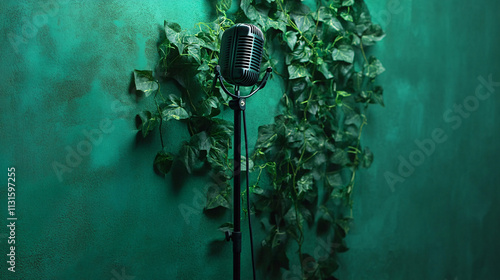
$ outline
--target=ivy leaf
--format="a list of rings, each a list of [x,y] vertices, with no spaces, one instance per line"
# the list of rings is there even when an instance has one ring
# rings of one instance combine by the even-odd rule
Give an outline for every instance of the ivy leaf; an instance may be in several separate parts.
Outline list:
[[[290,208],[287,212],[284,217],[285,220],[287,225],[291,225],[295,227],[301,227],[303,223],[303,219],[304,220],[299,210],[298,215],[298,220],[297,218],[297,214],[294,207],[290,207]]]
[[[296,46],[294,51],[286,57],[286,64],[290,64],[292,62],[290,61],[298,60],[301,62],[309,62],[311,59],[312,55],[312,51],[310,47],[306,45],[305,41],[300,40],[298,47]]]
[[[164,21],[164,26],[166,33],[167,38],[172,42],[176,40],[173,40],[177,34],[181,32],[182,30],[181,26],[179,24],[166,21]]]
[[[324,6],[321,6],[318,10],[318,11],[312,14],[314,20],[321,21],[319,22],[324,22],[332,18],[332,15],[330,11],[331,10]]]
[[[256,19],[254,20],[254,24],[261,28],[261,29],[265,31],[272,27],[273,23],[271,19],[270,20],[267,13],[268,11],[266,10],[256,9]],[[280,28],[278,23],[273,24],[275,25],[276,29],[280,30],[278,29]]]
[[[331,191],[330,195],[330,199],[331,198],[335,200],[342,200],[347,198],[345,196],[346,190],[345,188],[335,188]]]
[[[190,115],[186,109],[184,107],[185,105],[181,97],[179,97],[173,94],[170,94],[168,98],[169,103],[163,104],[162,105],[162,116],[165,121],[168,121],[172,119],[178,120],[190,118]]]
[[[343,186],[343,181],[341,176],[340,173],[336,172],[332,174],[328,174],[326,177],[328,185],[334,188],[339,188]]]
[[[225,141],[231,138],[233,134],[233,126],[232,122],[217,118],[212,118],[211,121],[210,128],[209,126],[208,132],[210,136],[219,141]]]
[[[195,170],[200,169],[204,164],[208,154],[212,147],[211,139],[207,135],[205,131],[199,133],[192,136],[189,142],[185,142],[179,154],[179,159],[183,162],[185,166],[187,171],[191,174]]]
[[[315,179],[319,179],[318,175],[322,175],[318,173],[317,172],[326,161],[327,163],[327,156],[323,153],[315,153],[317,154],[311,157],[313,158],[308,159],[303,165],[304,170],[305,169],[310,170],[314,173],[311,173]]]
[[[212,51],[214,51],[218,50],[217,44],[217,37],[211,33],[200,31],[197,35],[196,33],[196,37],[200,39],[200,41],[199,43],[201,47],[206,48]]]
[[[218,108],[219,103],[217,98],[213,96],[210,97],[202,101],[200,107],[199,106],[199,111],[202,116],[214,116],[219,114],[221,112]]]
[[[190,145],[201,151],[206,151],[207,153],[209,152],[212,145],[211,139],[208,136],[206,131],[203,131],[199,133],[192,136],[190,140]]]
[[[355,92],[359,92],[362,90],[363,82],[363,77],[362,73],[358,72],[357,72],[352,75],[353,87]]]
[[[383,88],[379,86],[376,86],[373,92],[372,98],[371,99],[373,102],[374,103],[382,105],[384,108],[385,106],[383,99]]]
[[[310,61],[313,53],[310,47],[306,46],[305,45],[302,58],[298,61],[304,63]]]
[[[277,134],[275,131],[276,126],[273,124],[269,124],[271,125],[264,125],[259,127],[258,130],[258,134],[257,147],[262,148],[268,148],[272,146],[274,142],[277,138]]]
[[[259,16],[259,14],[255,7],[252,5],[251,4],[252,0],[241,0],[240,7],[246,16],[251,20],[255,21]]]
[[[350,116],[344,121],[345,125],[354,125],[358,128],[360,127],[363,121],[363,120],[360,114],[353,114]]]
[[[286,130],[286,132],[285,132],[288,145],[291,147],[296,148],[301,147],[304,142],[304,138],[303,133],[299,131],[296,129],[292,129],[290,130]]]
[[[367,147],[366,147],[363,152],[361,162],[362,167],[367,168],[369,168],[370,167],[372,163],[374,158],[373,154],[369,148]]]
[[[314,26],[315,26],[315,23],[311,15],[306,15],[292,14],[291,16],[293,19],[298,29],[303,33],[307,31]]]
[[[292,89],[292,93],[296,94],[297,96],[304,91],[307,85],[307,82],[304,80],[306,79],[299,79],[291,82]]]
[[[134,70],[134,79],[136,90],[144,92],[145,96],[149,96],[153,92],[158,90],[158,83],[154,78],[152,74],[152,71],[142,70]]]
[[[342,2],[342,6],[350,6],[354,5],[354,0],[345,0]]]
[[[305,141],[306,139],[307,146],[306,150],[310,152],[316,152],[318,151],[320,138],[319,134],[321,129],[313,126],[306,129],[304,133]],[[314,115],[313,111],[311,113]],[[317,107],[317,102],[316,105]]]
[[[170,22],[164,21],[164,28],[167,39],[178,48],[179,54],[182,54],[184,50],[185,46],[183,42],[182,41],[182,29],[180,25],[176,23],[172,23]]]
[[[210,70],[209,66],[206,62],[205,60],[197,69],[197,70],[201,72],[202,71],[206,71]]]
[[[337,164],[343,166],[348,164],[349,163],[350,163],[347,152],[342,149],[338,148],[336,148],[333,155],[330,160],[332,163]]]
[[[321,205],[318,209],[319,215],[319,219],[327,222],[332,223],[334,222],[334,219],[332,215],[328,209],[325,205]]]
[[[373,57],[371,57],[369,61],[371,62],[369,64],[365,63],[364,66],[364,72],[365,76],[367,76],[373,79],[385,71],[385,69],[382,64],[377,58]]]
[[[146,137],[149,133],[151,131],[158,125],[158,119],[155,117],[153,117],[151,112],[149,111],[144,111],[138,114],[137,113],[136,120],[137,128],[140,129],[143,137]]]
[[[155,158],[154,163],[154,170],[159,174],[164,175],[169,172],[172,166],[173,162],[175,158],[173,154],[170,153],[163,150],[159,152],[158,152]]]
[[[339,267],[336,257],[337,256],[333,253],[332,253],[325,259],[319,261],[319,268],[321,272],[325,277],[330,276],[336,271]],[[324,279],[328,279],[330,278],[326,278]]]
[[[189,114],[185,109],[180,107],[175,107],[177,108],[173,108],[167,109],[162,112],[163,118],[163,119],[167,121],[173,119],[178,120],[185,119],[189,118]]]
[[[295,45],[297,41],[297,36],[298,32],[290,31],[287,32],[283,34],[284,40],[287,44],[291,50],[294,50]]]
[[[376,24],[372,24],[364,33],[361,38],[362,42],[364,46],[371,46],[373,45],[384,38],[386,34],[385,34],[380,26]]]
[[[304,219],[304,220],[310,224],[312,224],[314,221],[314,216],[310,210],[304,206],[301,206],[299,210],[301,214],[301,215]],[[317,195],[315,192],[308,192],[306,196],[305,200],[309,201],[309,202],[313,203],[314,199]],[[308,194],[309,196],[308,198],[307,196]],[[315,195],[312,195],[313,194]]]
[[[340,232],[342,237],[346,237],[344,236],[349,232],[352,221],[350,218],[341,218],[336,220],[336,224],[341,230]]]
[[[340,67],[341,74],[347,79],[349,79],[351,74],[352,74],[351,71],[353,68],[354,64],[341,64]]]
[[[286,232],[279,232],[277,229],[272,240],[272,248],[274,248],[280,245],[285,242],[286,238]]]
[[[227,106],[228,102],[233,98],[231,97],[227,94],[226,94],[222,88],[223,87],[219,87],[218,93],[219,93],[220,97],[225,103]]]
[[[308,69],[305,67],[301,65],[290,65],[288,66],[289,78],[290,80],[307,77],[311,77],[311,74],[310,74]]]
[[[361,40],[359,36],[356,34],[352,33],[349,35],[352,35],[351,40],[352,43],[350,43],[354,46],[360,46]]]
[[[353,22],[353,17],[350,13],[343,11],[345,12],[341,12],[340,16],[345,20],[349,22]]]
[[[183,162],[185,167],[187,171],[191,174],[194,169],[196,169],[197,165],[199,165],[198,161],[199,151],[199,150],[192,146],[187,143],[185,143],[181,149],[179,156],[180,160]]]
[[[304,193],[312,190],[313,181],[313,177],[311,173],[308,173],[300,178],[297,182],[298,195],[300,196]]]
[[[188,54],[200,65],[202,64],[201,60],[200,45],[196,44],[192,44],[194,45],[189,45],[187,49],[188,50]]]
[[[267,16],[267,20],[265,30],[269,30],[271,28],[278,30],[284,33],[286,32],[287,26],[287,19],[285,15],[281,12],[277,12],[278,18],[275,20],[272,19],[268,17]]]
[[[316,116],[320,108],[320,107],[316,101],[312,101],[312,100],[308,102],[307,110],[311,115]]]
[[[232,2],[232,0],[217,0],[217,3],[216,8],[220,11],[224,12],[230,9]]]
[[[370,15],[368,10],[366,9],[361,9],[361,10],[357,12],[357,16],[355,16],[356,20],[355,31],[357,35],[361,36],[372,24]]]
[[[349,45],[341,45],[337,48],[333,49],[332,54],[332,59],[335,61],[342,61],[353,64],[354,58],[355,53],[353,48]]]
[[[330,27],[334,29],[334,30],[338,32],[342,32],[344,29],[341,23],[337,18],[333,17],[327,21],[326,24]]]
[[[220,226],[219,226],[218,230],[224,232],[232,232],[234,228],[234,227],[233,223],[229,222],[227,222],[225,223]]]
[[[207,203],[204,210],[208,210],[213,209],[219,207],[230,208],[230,200],[229,202],[231,191],[231,187],[227,184],[226,184],[225,188],[219,191],[214,191],[210,192],[210,190],[207,195]],[[232,224],[228,223],[225,224],[219,228],[219,230],[224,229],[231,229]]]
[[[196,35],[186,35],[182,37],[182,42],[189,46],[198,45],[198,48],[204,43],[203,40],[197,37],[197,33]]]
[[[332,1],[331,8],[332,6],[335,11],[337,9],[335,8],[340,8],[342,5],[342,0],[332,0],[331,3]]]
[[[324,62],[319,65],[318,70],[323,74],[326,79],[330,79],[334,77],[334,76],[327,67],[332,66],[328,63],[326,63]]]
[[[227,163],[227,154],[228,150],[222,146],[217,144],[212,146],[208,154],[207,159],[213,168],[217,168],[220,170],[227,171],[225,170],[230,168],[229,167]]]

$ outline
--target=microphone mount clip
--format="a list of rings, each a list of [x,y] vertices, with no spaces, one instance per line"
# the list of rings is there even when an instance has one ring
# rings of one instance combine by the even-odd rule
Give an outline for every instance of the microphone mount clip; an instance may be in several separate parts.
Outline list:
[[[243,99],[243,100],[248,98],[255,94],[258,91],[265,87],[266,84],[270,74],[272,72],[272,68],[271,67],[267,67],[265,75],[262,80],[259,84],[258,87],[249,94],[245,96],[240,96],[239,86],[235,84],[235,94],[231,93],[225,86],[224,83],[224,79],[220,73],[220,67],[221,66],[217,65],[214,70],[215,74],[212,89],[212,93],[215,88],[215,86],[217,82],[218,79],[220,81],[221,87],[225,93],[234,98],[239,100]],[[243,105],[245,105],[245,100],[244,103]]]

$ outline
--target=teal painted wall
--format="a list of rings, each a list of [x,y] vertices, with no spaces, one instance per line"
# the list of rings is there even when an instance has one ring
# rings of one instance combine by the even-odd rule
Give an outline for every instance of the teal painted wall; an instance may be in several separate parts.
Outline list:
[[[7,274],[7,200],[6,182],[0,191],[1,230],[0,235],[0,274],[2,279],[124,279],[131,275],[139,279],[231,279],[231,245],[215,241],[223,238],[215,229],[230,218],[229,214],[207,218],[203,213],[205,177],[188,177],[179,172],[161,178],[154,174],[151,163],[160,145],[158,136],[138,142],[133,118],[136,113],[149,105],[147,99],[139,99],[128,93],[132,69],[153,69],[156,62],[156,45],[164,19],[181,23],[184,28],[193,28],[197,22],[212,20],[210,1],[107,1],[0,1],[1,114],[0,167],[5,171],[3,180],[7,181],[7,167],[16,167],[16,274]],[[377,22],[381,23],[389,36],[370,51],[382,60],[387,70],[378,80],[386,89],[386,108],[371,108],[363,140],[376,154],[372,168],[361,172],[355,192],[354,223],[347,242],[352,249],[341,257],[340,279],[495,279],[500,273],[496,260],[500,247],[498,240],[500,208],[498,164],[496,160],[500,155],[496,141],[500,136],[496,124],[500,118],[498,94],[500,87],[483,87],[477,92],[482,99],[474,98],[481,78],[500,81],[498,22],[495,14],[500,4],[494,1],[430,1],[366,0]],[[258,125],[271,123],[283,85],[276,79],[248,104],[250,143],[255,143]],[[426,155],[414,141],[431,138],[435,129],[442,129],[447,138]],[[174,147],[188,136],[183,128],[172,123],[166,127],[166,143]],[[53,169],[54,162],[69,166],[59,177]],[[465,103],[464,116],[454,112],[454,104]],[[183,218],[180,208],[194,210],[193,214]],[[414,168],[400,170],[401,158]],[[243,270],[249,272],[249,260],[245,254]],[[79,148],[83,155],[75,156]]]
[[[500,8],[499,1],[366,1],[373,14],[374,20],[382,25],[388,36],[371,50],[384,64],[387,71],[380,76],[379,83],[385,87],[386,108],[371,108],[368,116],[369,124],[364,132],[363,140],[375,153],[375,161],[371,168],[361,173],[355,192],[354,224],[347,241],[352,250],[342,256],[341,279],[497,279],[500,274],[498,263],[500,244],[498,240],[500,209],[500,175],[497,171],[500,153],[498,124],[500,120],[500,54],[497,47],[500,43],[500,26],[496,13]],[[436,129],[443,132],[441,143],[429,144]],[[490,76],[498,84],[492,88],[484,87],[481,76],[488,82]],[[464,114],[455,111],[455,104],[463,107]],[[401,178],[387,180],[388,172]],[[419,148],[415,141],[427,143],[424,149]]]

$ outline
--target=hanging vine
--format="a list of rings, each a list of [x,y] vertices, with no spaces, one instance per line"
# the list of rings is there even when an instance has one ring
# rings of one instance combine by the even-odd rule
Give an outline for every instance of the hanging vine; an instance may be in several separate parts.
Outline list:
[[[260,220],[267,237],[261,242],[259,267],[273,280],[280,275],[289,279],[334,279],[332,275],[338,267],[337,254],[347,250],[344,240],[352,218],[352,194],[358,167],[369,167],[373,159],[372,153],[360,143],[362,130],[367,121],[365,111],[369,104],[383,104],[383,89],[375,84],[375,78],[385,70],[379,60],[372,56],[367,57],[365,49],[383,38],[385,34],[379,25],[372,23],[368,9],[362,0],[317,0],[313,9],[299,1],[271,0],[241,0],[237,13],[228,15],[227,11],[231,5],[231,0],[219,0],[216,6],[219,16],[214,22],[198,24],[195,32],[184,31],[177,23],[165,22],[165,39],[158,47],[160,56],[158,72],[134,70],[135,88],[154,98],[154,109],[137,114],[138,128],[145,138],[153,129],[158,129],[162,147],[154,161],[154,168],[159,175],[168,173],[174,161],[182,162],[189,173],[202,169],[221,174],[216,191],[212,189],[207,195],[206,211],[219,207],[230,208],[232,158],[227,157],[231,148],[232,124],[219,116],[231,99],[218,86],[212,93],[213,71],[219,60],[220,41],[223,31],[238,22],[252,23],[260,28],[267,37],[262,68],[284,69],[283,73],[275,72],[285,82],[286,88],[281,100],[281,113],[275,117],[274,123],[259,127],[258,138],[249,168],[253,171],[252,182],[252,211]],[[163,143],[162,125],[170,120],[184,123],[191,137],[178,152],[172,152]],[[308,231],[328,242],[326,253],[318,257],[314,251],[305,252],[315,245],[315,240],[308,239]],[[171,94],[165,96],[160,87],[164,79],[175,81],[181,90],[181,95]],[[295,258],[290,255],[295,247],[297,252]]]

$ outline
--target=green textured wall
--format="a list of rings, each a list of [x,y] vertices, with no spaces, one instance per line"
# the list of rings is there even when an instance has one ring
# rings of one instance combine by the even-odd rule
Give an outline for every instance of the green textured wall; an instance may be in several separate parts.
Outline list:
[[[223,238],[215,228],[229,219],[228,215],[207,217],[203,214],[205,178],[187,176],[180,170],[163,178],[153,174],[152,161],[160,146],[158,137],[137,141],[133,116],[149,102],[128,93],[132,69],[152,69],[156,61],[156,45],[164,19],[181,23],[184,28],[193,28],[196,22],[212,20],[210,1],[149,1],[33,0],[0,2],[1,115],[0,167],[5,171],[0,196],[0,274],[2,279],[130,279],[219,279],[231,279],[231,248],[229,243],[211,242]],[[495,279],[500,273],[497,263],[500,207],[497,139],[500,135],[495,124],[500,119],[498,87],[481,87],[481,78],[500,81],[498,22],[495,13],[500,7],[496,1],[426,1],[366,0],[377,22],[381,23],[388,35],[372,52],[381,59],[387,70],[378,80],[386,89],[386,108],[372,108],[363,140],[376,154],[372,168],[361,172],[355,192],[354,225],[347,242],[352,249],[342,256],[339,277],[345,279]],[[248,103],[250,143],[255,143],[258,125],[271,122],[282,90],[279,81],[275,80]],[[6,168],[16,167],[16,274],[7,271],[6,256],[8,252]],[[166,143],[175,147],[188,133],[172,123],[166,127]],[[415,141],[427,143],[440,128],[442,133],[433,151],[421,152]],[[59,177],[52,166],[59,163],[68,167]],[[465,103],[464,113],[456,113],[453,105]],[[183,218],[179,208],[194,210],[193,214]],[[245,255],[243,270],[249,272],[249,259]]]
[[[484,0],[474,1],[366,1],[376,21],[382,25],[388,36],[371,50],[384,64],[387,70],[378,80],[385,88],[386,108],[372,108],[368,117],[369,124],[364,132],[363,142],[374,151],[375,161],[371,168],[361,173],[355,193],[354,226],[347,241],[352,249],[342,257],[342,279],[497,279],[500,274],[498,259],[500,248],[499,236],[500,198],[499,148],[500,94],[500,26],[497,13],[500,9],[500,2]],[[491,88],[480,80],[489,80],[490,75],[496,86]],[[432,139],[436,132],[435,150],[427,139]]]

